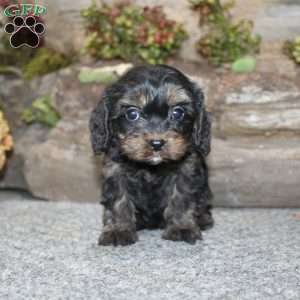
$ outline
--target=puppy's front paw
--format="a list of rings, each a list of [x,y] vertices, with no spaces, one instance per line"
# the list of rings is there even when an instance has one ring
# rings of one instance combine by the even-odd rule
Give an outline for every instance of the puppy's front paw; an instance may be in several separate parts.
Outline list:
[[[110,245],[119,246],[124,246],[129,245],[135,243],[138,239],[137,234],[135,231],[125,230],[108,230],[110,231],[106,231],[102,232],[100,236],[98,241],[98,245],[106,246]]]
[[[198,220],[198,224],[199,224],[201,230],[205,230],[209,229],[213,227],[214,223],[213,217],[208,213],[204,213],[206,214],[201,215]]]
[[[202,238],[201,231],[196,229],[188,229],[180,228],[173,226],[168,226],[162,236],[165,239],[175,241],[184,241],[190,244],[195,244],[197,240],[203,239]]]

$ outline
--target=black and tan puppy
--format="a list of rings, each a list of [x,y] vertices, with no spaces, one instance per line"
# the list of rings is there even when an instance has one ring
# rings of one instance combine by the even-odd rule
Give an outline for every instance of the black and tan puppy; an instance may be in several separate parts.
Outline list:
[[[101,100],[92,113],[90,121],[90,127],[93,150],[97,154],[104,153],[102,204],[104,208],[104,227],[99,239],[99,245],[125,245],[133,243],[138,239],[137,230],[147,228],[164,228],[163,238],[176,241],[185,241],[189,243],[195,243],[197,239],[201,239],[201,230],[211,226],[213,222],[211,214],[211,194],[208,183],[208,173],[205,158],[210,151],[210,120],[204,106],[204,99],[201,89],[175,68],[163,65],[157,66],[140,66],[132,69],[104,92]]]

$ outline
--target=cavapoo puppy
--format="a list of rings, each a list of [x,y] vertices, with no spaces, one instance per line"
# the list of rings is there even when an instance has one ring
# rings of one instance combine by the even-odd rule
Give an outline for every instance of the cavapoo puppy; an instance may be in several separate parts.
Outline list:
[[[104,153],[103,166],[102,196],[101,203],[104,207],[103,222],[103,229],[99,239],[99,245],[125,245],[135,243],[138,239],[137,230],[144,229],[164,228],[162,238],[175,241],[184,241],[192,244],[201,238],[201,230],[214,225],[211,213],[211,194],[208,182],[208,171],[205,159],[210,151],[210,134],[211,122],[204,106],[204,98],[201,89],[177,69],[164,65],[140,66],[132,68],[115,83],[106,89],[101,100],[93,111],[90,120],[91,142],[95,154]]]

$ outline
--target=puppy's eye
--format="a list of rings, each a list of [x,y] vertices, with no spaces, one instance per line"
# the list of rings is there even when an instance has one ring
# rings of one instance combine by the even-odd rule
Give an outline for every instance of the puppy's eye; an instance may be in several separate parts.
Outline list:
[[[137,108],[131,107],[129,108],[128,108],[125,115],[127,120],[130,121],[137,121],[140,117],[140,112]]]
[[[183,119],[184,117],[185,112],[184,108],[181,107],[181,106],[177,106],[173,108],[171,114],[171,120],[175,120],[178,121]]]

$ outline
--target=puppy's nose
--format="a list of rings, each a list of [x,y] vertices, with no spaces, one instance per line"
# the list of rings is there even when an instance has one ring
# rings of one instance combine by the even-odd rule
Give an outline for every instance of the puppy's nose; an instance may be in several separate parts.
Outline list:
[[[161,150],[162,146],[163,147],[165,143],[165,141],[160,139],[161,140],[156,139],[158,140],[150,140],[149,143],[152,147],[154,151],[158,151]]]

